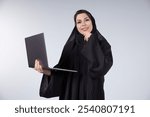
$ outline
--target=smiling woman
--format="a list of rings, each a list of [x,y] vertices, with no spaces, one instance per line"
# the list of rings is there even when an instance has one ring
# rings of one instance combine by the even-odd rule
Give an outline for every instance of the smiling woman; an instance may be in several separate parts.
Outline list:
[[[42,79],[40,91],[40,96],[47,97],[47,98],[51,97],[58,96],[62,99],[73,100],[88,100],[101,99],[101,100],[105,99],[104,94],[103,86],[104,84],[104,76],[108,71],[111,68],[113,60],[112,59],[111,47],[104,37],[100,34],[96,27],[95,21],[93,17],[88,11],[84,10],[78,10],[74,16],[75,26],[73,31],[64,47],[60,60],[56,67],[67,69],[74,69],[78,71],[77,73],[66,72],[58,71],[47,70],[43,69],[42,62],[43,61],[37,60],[35,62],[35,69],[39,72],[44,74]]]
[[[79,32],[83,35],[85,40],[88,41],[89,37],[91,36],[91,32],[93,28],[92,22],[89,16],[85,13],[82,13],[77,15],[75,21],[76,19],[75,23],[76,21],[76,25],[78,32]]]
[[[105,76],[104,90],[105,92],[105,99],[110,100],[150,100],[150,88],[149,84],[150,80],[150,74],[149,70],[150,62],[150,45],[150,29],[150,4],[149,0],[133,0],[115,1],[111,2],[107,0],[95,0],[94,2],[90,0],[75,0],[77,1],[69,0],[64,1],[56,0],[52,1],[48,0],[40,1],[42,0],[0,0],[0,27],[1,25],[0,34],[0,72],[0,100],[34,99],[38,99],[42,100],[43,98],[38,95],[39,84],[41,81],[41,74],[34,71],[28,68],[24,39],[25,37],[39,33],[44,32],[49,64],[51,67],[58,63],[63,46],[67,40],[70,33],[74,27],[74,20],[73,16],[75,11],[80,8],[83,8],[89,10],[95,18],[97,28],[112,46],[114,62],[115,63],[113,67]],[[88,41],[84,41],[84,36],[79,33],[76,27],[72,34],[76,35],[76,39],[72,36],[67,45],[72,53],[71,47],[78,47],[79,49],[78,53],[80,53],[80,47],[91,44],[91,40],[95,31],[92,31],[92,35],[90,36]],[[73,90],[81,90],[82,83],[80,82],[80,86],[76,83],[78,88]],[[81,59],[77,56],[72,56],[72,59]],[[52,70],[51,79],[53,79],[54,73],[57,73]],[[73,79],[70,82],[75,84],[73,76],[69,78]],[[70,85],[70,92],[74,93],[71,87],[75,86]],[[66,83],[68,78],[62,76],[59,78],[66,78]],[[80,61],[80,69],[82,65],[82,61]],[[92,52],[96,53],[94,47]],[[91,53],[88,49],[86,53]],[[75,80],[80,80],[77,76]],[[82,82],[82,73],[80,76]],[[69,81],[68,85],[63,87],[69,87]],[[59,98],[50,98],[54,100]],[[74,42],[74,46],[70,45]],[[81,54],[81,58],[84,58]],[[88,61],[88,67],[90,62]],[[69,60],[67,63],[70,64]],[[65,48],[64,52],[66,52]]]

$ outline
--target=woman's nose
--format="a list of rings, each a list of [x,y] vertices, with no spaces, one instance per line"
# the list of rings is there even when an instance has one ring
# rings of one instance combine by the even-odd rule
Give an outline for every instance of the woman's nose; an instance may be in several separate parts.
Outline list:
[[[82,26],[86,25],[86,23],[84,22],[82,22]]]

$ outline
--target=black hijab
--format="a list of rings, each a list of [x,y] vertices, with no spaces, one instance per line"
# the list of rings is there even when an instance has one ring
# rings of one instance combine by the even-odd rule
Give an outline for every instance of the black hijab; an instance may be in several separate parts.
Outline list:
[[[76,25],[76,19],[77,15],[84,13],[88,15],[88,16],[91,20],[92,22],[93,28],[91,32],[93,35],[94,33],[95,38],[99,39],[100,40],[104,39],[104,38],[99,32],[96,27],[96,25],[94,17],[92,15],[89,11],[85,10],[81,9],[83,10],[79,10],[75,13],[74,18],[75,26],[65,45],[60,59],[58,65],[57,63],[56,67],[66,68],[68,67],[64,67],[67,65],[65,65],[68,57],[70,54],[71,52],[72,54],[72,48],[73,50],[75,43],[76,45],[77,40],[81,40],[80,39],[84,40],[84,36],[79,32],[78,31]]]

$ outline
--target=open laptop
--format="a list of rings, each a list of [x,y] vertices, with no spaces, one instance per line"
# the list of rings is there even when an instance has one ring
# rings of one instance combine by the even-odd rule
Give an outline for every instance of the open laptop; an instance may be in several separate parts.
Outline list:
[[[28,37],[25,38],[25,42],[26,48],[27,53],[28,65],[30,68],[34,68],[35,60],[37,59],[41,60],[42,64],[43,64],[43,68],[48,69],[57,70],[71,72],[78,72],[75,70],[66,69],[58,68],[52,68],[48,66],[48,62],[46,50],[44,35],[44,33],[39,33],[41,34],[38,34]]]

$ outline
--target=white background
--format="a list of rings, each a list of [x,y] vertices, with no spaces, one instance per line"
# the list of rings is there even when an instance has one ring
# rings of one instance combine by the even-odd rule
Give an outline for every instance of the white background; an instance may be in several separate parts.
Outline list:
[[[46,44],[49,63],[50,66],[54,66],[58,61],[62,51],[63,47],[71,32],[74,26],[73,16],[77,9],[85,9],[91,12],[95,18],[98,29],[101,33],[108,41],[111,44],[113,53],[114,63],[112,68],[105,77],[106,77],[105,84],[105,89],[106,99],[118,100],[127,99],[136,99],[145,100],[150,99],[150,73],[149,68],[150,64],[149,59],[150,61],[150,46],[149,48],[150,40],[150,0],[96,0],[92,1],[82,0],[13,0],[0,0],[0,99],[45,99],[40,97],[39,96],[39,88],[42,74],[38,73],[32,69],[28,68],[26,52],[24,38],[38,33],[44,32]]]

